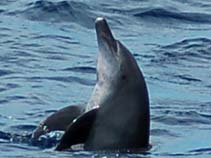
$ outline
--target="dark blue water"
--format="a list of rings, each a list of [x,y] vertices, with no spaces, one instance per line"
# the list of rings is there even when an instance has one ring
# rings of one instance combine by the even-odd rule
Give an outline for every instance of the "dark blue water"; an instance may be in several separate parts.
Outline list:
[[[176,0],[160,0],[159,2],[151,0],[127,0],[123,1],[117,0],[76,0],[72,1],[50,0],[0,0],[0,7],[0,136],[0,158],[18,158],[91,157],[122,157],[126,158],[130,157],[163,158],[175,157],[182,158],[211,158],[211,153],[211,1],[207,0],[188,1]],[[151,107],[151,134],[150,141],[153,148],[144,154],[126,153],[96,153],[80,151],[76,152],[57,152],[53,151],[56,140],[55,133],[44,137],[42,141],[35,144],[29,141],[30,134],[41,120],[56,110],[71,104],[86,103],[95,83],[95,74],[97,47],[94,25],[94,19],[99,16],[106,17],[116,37],[124,43],[133,53],[145,76],[149,88]]]

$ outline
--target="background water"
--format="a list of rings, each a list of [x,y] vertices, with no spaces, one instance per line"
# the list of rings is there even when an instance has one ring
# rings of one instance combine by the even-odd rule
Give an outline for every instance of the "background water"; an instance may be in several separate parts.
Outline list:
[[[189,0],[185,1],[179,0],[162,0],[158,1],[150,0],[107,0],[103,1],[93,0],[76,0],[72,1],[50,0],[0,0],[0,7],[0,136],[0,157],[36,158],[73,157],[131,157],[164,158],[172,157],[185,158],[211,158],[211,152],[211,23],[211,0]],[[79,151],[74,153],[64,152],[55,152],[51,136],[36,145],[32,145],[29,141],[29,135],[40,121],[54,111],[70,104],[78,104],[85,103],[89,97],[95,83],[95,74],[97,47],[94,21],[99,16],[106,17],[117,39],[121,40],[133,53],[145,76],[150,94],[151,108],[151,138],[152,149],[144,154],[96,153]]]

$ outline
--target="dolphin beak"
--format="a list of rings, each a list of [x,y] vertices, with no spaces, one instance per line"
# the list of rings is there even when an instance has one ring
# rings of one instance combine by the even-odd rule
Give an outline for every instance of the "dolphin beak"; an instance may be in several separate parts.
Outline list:
[[[117,52],[117,46],[116,41],[113,36],[111,31],[105,19],[101,17],[98,17],[95,22],[96,33],[97,35],[97,39],[100,51],[101,49],[106,50],[107,46],[113,53],[116,52]]]

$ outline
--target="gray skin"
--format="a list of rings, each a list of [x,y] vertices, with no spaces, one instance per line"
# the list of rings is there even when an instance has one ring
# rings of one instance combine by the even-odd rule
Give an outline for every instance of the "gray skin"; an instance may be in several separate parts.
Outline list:
[[[133,56],[126,47],[117,40],[115,40],[105,19],[103,18],[97,18],[96,23],[96,31],[99,50],[97,66],[97,82],[84,114],[78,117],[67,129],[56,149],[57,150],[63,150],[70,147],[75,144],[80,143],[84,143],[84,150],[131,150],[143,148],[147,148],[149,144],[150,114],[148,93],[145,81],[136,61]],[[90,123],[86,123],[88,119]]]
[[[40,136],[50,132],[53,131],[57,131],[55,130],[61,131],[65,131],[68,126],[73,120],[84,112],[84,106],[78,105],[71,105],[61,109],[47,117],[45,120],[41,122],[38,126],[33,132],[32,136],[32,140],[38,140]]]

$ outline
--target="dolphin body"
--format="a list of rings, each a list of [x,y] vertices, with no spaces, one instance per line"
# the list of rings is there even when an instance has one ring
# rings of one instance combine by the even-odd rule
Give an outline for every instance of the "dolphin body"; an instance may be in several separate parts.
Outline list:
[[[114,38],[108,25],[105,19],[100,17],[96,19],[95,25],[96,29],[99,51],[97,65],[97,82],[95,87],[84,113],[78,116],[75,120],[70,123],[55,150],[63,150],[69,148],[73,145],[83,143],[85,150],[92,150],[96,151],[103,150],[131,150],[143,148],[147,148],[149,145],[150,117],[149,102],[147,87],[142,73],[136,61],[133,56],[125,46],[119,41]]]

